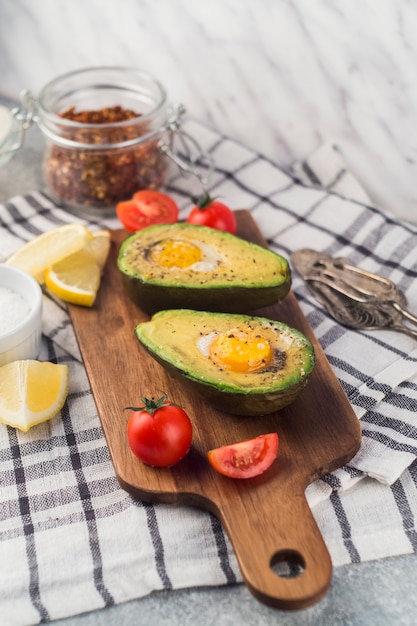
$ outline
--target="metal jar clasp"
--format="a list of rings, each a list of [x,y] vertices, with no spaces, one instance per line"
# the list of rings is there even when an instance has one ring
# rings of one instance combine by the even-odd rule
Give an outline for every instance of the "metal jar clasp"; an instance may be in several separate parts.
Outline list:
[[[35,120],[36,100],[30,92],[25,89],[20,96],[21,106],[10,110],[5,107],[1,107],[4,114],[2,117],[2,130],[5,129],[4,136],[1,137],[0,148],[0,166],[5,163],[21,148],[24,143],[25,135],[26,131]]]
[[[205,191],[210,181],[214,165],[214,160],[201,146],[195,138],[182,128],[183,118],[186,112],[185,106],[182,103],[173,108],[172,112],[163,128],[168,134],[168,141],[162,139],[159,144],[159,148],[175,163],[183,174],[190,174],[196,176]],[[175,149],[174,144],[177,138],[179,142],[179,147]]]

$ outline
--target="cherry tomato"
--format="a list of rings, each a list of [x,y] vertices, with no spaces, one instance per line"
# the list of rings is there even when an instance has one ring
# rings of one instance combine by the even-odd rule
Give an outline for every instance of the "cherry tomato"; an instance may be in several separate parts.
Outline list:
[[[178,221],[179,211],[178,207],[175,201],[167,195],[155,190],[140,190],[134,194],[131,200],[119,202],[116,207],[116,212],[117,216],[125,228],[131,232],[135,232],[142,229],[147,226],[160,223],[174,223]]]
[[[185,456],[191,446],[192,436],[192,425],[187,413],[179,406],[169,403],[165,394],[158,400],[143,398],[144,407],[127,407],[133,411],[128,419],[127,432],[128,442],[133,453],[146,464],[156,467],[167,467],[175,464]]]
[[[191,210],[186,221],[189,223],[199,225],[204,225],[219,230],[226,231],[232,234],[236,233],[237,226],[235,214],[228,206],[216,200],[211,198],[209,194],[204,194],[198,203]]]
[[[228,477],[241,479],[254,477],[259,475],[266,471],[271,465],[277,456],[279,439],[277,433],[269,433],[255,438],[224,446],[211,450],[207,453],[208,459],[213,468],[220,473]]]

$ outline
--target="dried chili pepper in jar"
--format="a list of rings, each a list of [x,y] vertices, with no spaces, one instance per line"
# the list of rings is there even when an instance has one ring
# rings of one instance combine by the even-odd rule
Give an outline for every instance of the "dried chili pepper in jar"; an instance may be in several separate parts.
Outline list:
[[[64,202],[90,207],[113,207],[120,201],[128,198],[140,189],[157,189],[162,186],[166,177],[167,167],[166,156],[159,150],[158,139],[149,139],[131,147],[98,149],[68,148],[51,142],[45,160],[45,179],[53,195]],[[140,114],[119,105],[98,109],[77,111],[74,106],[59,115],[63,119],[75,122],[77,126],[71,127],[66,131],[65,136],[73,141],[91,144],[96,146],[121,143],[147,135],[147,124],[140,121]],[[119,124],[131,120],[130,125]]]
[[[50,193],[56,200],[75,212],[113,212],[117,203],[132,196],[134,192],[144,188],[159,189],[167,178],[168,163],[166,155],[160,148],[160,143],[167,131],[165,124],[167,117],[166,93],[163,87],[151,77],[141,72],[120,68],[94,68],[65,75],[53,81],[43,89],[38,99],[39,125],[47,139],[44,161],[44,177]]]

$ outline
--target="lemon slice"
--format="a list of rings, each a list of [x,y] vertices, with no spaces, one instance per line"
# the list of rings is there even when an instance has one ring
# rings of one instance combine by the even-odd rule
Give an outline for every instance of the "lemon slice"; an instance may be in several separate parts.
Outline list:
[[[105,229],[101,230],[92,232],[92,236],[87,242],[83,249],[84,250],[93,256],[101,271],[103,270],[105,264],[109,254],[111,242],[110,235],[110,231]]]
[[[5,263],[20,268],[35,277],[38,281],[42,282],[45,269],[59,261],[67,256],[72,254],[84,247],[91,238],[92,234],[84,225],[76,223],[71,223],[60,226],[50,231],[43,233],[25,244],[6,260]]]
[[[53,418],[62,408],[68,395],[69,385],[69,366],[33,360],[21,360],[9,363],[0,367],[0,421],[26,432],[33,426]]]
[[[94,303],[100,284],[101,274],[109,254],[111,242],[110,237],[110,231],[103,229],[92,233],[86,244],[82,249],[54,264],[45,270],[45,281],[49,291],[63,300],[75,304],[91,307]]]
[[[85,250],[80,251],[66,257],[57,263],[46,269],[45,274],[45,283],[50,292],[56,296],[67,302],[75,304],[89,307],[93,306],[100,285],[101,275],[101,270],[94,257]]]

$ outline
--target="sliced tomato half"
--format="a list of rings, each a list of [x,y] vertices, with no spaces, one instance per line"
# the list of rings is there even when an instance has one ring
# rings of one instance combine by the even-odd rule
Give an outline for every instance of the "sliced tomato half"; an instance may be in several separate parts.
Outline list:
[[[210,450],[207,454],[208,459],[213,468],[220,473],[228,477],[241,479],[254,477],[259,475],[266,471],[277,457],[279,440],[277,433],[268,433],[270,434],[261,435],[252,439],[239,442]]]
[[[156,190],[140,190],[134,194],[131,200],[119,202],[116,207],[116,213],[118,218],[125,228],[131,232],[135,232],[153,224],[168,223],[174,223],[178,220],[179,212],[178,205],[171,197]]]

